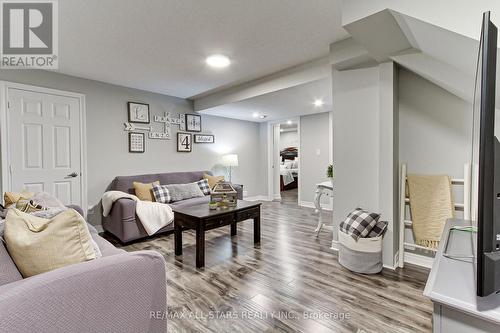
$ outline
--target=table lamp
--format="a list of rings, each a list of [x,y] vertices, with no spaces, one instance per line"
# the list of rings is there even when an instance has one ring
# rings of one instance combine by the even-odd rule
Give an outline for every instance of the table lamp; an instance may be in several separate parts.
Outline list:
[[[228,154],[222,156],[222,164],[227,167],[229,167],[229,181],[232,182],[232,167],[238,166],[238,155],[236,154]]]

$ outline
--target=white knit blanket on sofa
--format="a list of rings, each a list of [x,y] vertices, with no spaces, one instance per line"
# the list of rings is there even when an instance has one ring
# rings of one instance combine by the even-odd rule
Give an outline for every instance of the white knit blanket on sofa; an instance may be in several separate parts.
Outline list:
[[[166,204],[156,202],[142,201],[135,196],[121,191],[108,191],[103,194],[102,199],[103,215],[104,217],[108,216],[114,202],[122,198],[134,200],[136,203],[136,213],[148,235],[152,235],[167,225],[173,222],[174,216],[173,212],[170,206]]]

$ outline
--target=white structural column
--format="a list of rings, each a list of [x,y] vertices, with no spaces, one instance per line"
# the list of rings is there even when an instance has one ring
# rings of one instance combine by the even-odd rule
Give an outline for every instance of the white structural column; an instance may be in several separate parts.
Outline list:
[[[382,219],[389,222],[388,230],[384,236],[383,253],[383,262],[386,267],[395,267],[397,260],[396,256],[399,242],[398,229],[394,222],[398,220],[398,149],[397,69],[392,61],[367,67],[341,70],[332,62],[333,102],[333,160],[335,167],[335,176],[333,222],[334,226],[332,248],[336,248],[338,224],[355,208],[360,206],[368,210],[381,213]],[[331,46],[331,53],[335,48]]]
[[[386,62],[379,65],[379,177],[379,193],[378,197],[379,201],[378,205],[382,219],[389,222],[387,231],[384,237],[384,248],[383,256],[384,264],[394,267],[397,261],[396,254],[399,244],[399,225],[398,221],[399,215],[398,199],[399,169],[399,148],[398,144],[399,140],[398,135],[399,130],[398,113],[397,86],[397,69],[393,62]]]

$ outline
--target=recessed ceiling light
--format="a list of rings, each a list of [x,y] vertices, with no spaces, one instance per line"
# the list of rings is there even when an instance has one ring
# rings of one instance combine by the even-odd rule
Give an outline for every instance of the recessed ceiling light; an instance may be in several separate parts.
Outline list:
[[[267,116],[268,115],[259,115],[259,119],[265,119]]]
[[[290,120],[288,120],[287,123],[288,125],[292,125],[292,121]]]
[[[281,129],[280,128],[280,132],[283,132],[285,130]]]
[[[254,118],[258,118],[259,117],[259,113],[255,112],[252,114],[253,119]]]
[[[320,99],[316,99],[314,102],[314,106],[316,107],[320,107],[324,105],[324,101]]]
[[[228,67],[231,63],[230,59],[226,56],[218,54],[214,55],[212,55],[206,58],[206,64],[211,67],[216,68],[223,68]]]

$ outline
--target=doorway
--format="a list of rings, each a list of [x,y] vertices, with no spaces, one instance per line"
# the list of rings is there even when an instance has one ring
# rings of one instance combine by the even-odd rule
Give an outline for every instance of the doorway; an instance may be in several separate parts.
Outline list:
[[[274,200],[279,200],[284,203],[297,205],[300,201],[300,117],[277,121],[270,123],[272,134],[272,153],[271,163],[272,177],[271,188],[272,194],[271,198]]]
[[[6,82],[2,82],[1,124],[2,184],[2,191],[27,192],[36,192],[45,191],[56,197],[65,205],[74,204],[86,208],[86,199],[85,158],[85,137],[84,96],[80,94]]]

